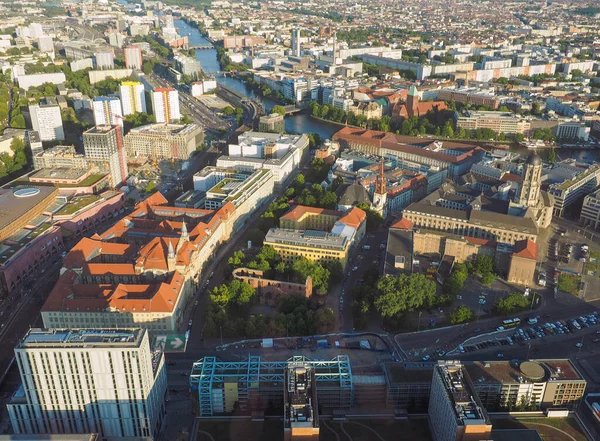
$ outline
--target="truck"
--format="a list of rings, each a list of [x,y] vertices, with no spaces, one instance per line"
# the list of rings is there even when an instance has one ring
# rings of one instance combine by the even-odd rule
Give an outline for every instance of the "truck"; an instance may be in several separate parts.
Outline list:
[[[326,348],[328,343],[326,339],[319,339],[321,340],[317,340],[317,347],[320,348]]]
[[[600,416],[600,404],[598,402],[594,402],[593,404],[592,402],[592,407],[596,415]]]
[[[274,343],[272,338],[266,338],[262,340],[262,344],[261,344],[263,348],[272,348]]]

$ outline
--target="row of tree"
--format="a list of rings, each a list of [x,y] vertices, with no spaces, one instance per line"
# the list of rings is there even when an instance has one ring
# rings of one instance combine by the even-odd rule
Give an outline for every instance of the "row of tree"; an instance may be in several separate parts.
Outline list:
[[[305,258],[301,258],[294,260],[292,264],[286,264],[278,253],[270,246],[263,246],[260,251],[253,259],[249,260],[243,251],[239,250],[227,261],[232,272],[234,268],[246,267],[257,270],[263,271],[265,277],[277,280],[299,283],[304,283],[309,276],[311,277],[314,291],[318,295],[326,295],[331,284],[339,282],[343,275],[343,269],[339,260],[334,260],[322,262],[311,261]]]

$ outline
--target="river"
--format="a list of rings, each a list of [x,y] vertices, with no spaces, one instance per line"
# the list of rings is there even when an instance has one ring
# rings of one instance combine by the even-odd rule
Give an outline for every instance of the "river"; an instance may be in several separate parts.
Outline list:
[[[285,117],[286,130],[291,133],[318,133],[322,139],[330,138],[342,126],[324,121],[316,120],[303,113]],[[216,74],[215,77],[217,82],[227,87],[262,103],[267,112],[278,103],[273,100],[256,95],[252,89],[239,79]],[[182,20],[175,20],[175,25],[180,35],[188,37],[191,46],[212,44],[194,27]],[[215,49],[196,50],[196,58],[206,73],[213,74],[221,69],[217,59],[217,54]],[[563,148],[556,151],[559,159],[574,158],[582,162],[595,162],[598,158],[597,151],[580,149],[567,149]],[[511,147],[511,151],[524,155],[528,155],[530,151],[526,148],[516,147]],[[538,152],[543,158],[547,158],[547,151],[542,150]]]

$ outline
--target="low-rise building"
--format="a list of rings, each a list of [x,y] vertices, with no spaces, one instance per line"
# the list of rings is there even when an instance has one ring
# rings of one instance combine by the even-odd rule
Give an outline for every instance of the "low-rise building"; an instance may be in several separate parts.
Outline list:
[[[266,169],[271,170],[274,176],[276,189],[284,187],[292,176],[293,172],[308,160],[309,141],[307,135],[292,135],[257,132],[247,132],[239,136],[237,144],[229,144],[229,155],[218,157],[217,166],[227,168]]]
[[[289,263],[301,257],[314,261],[329,261],[338,259],[345,268],[350,250],[359,242],[364,235],[366,227],[366,212],[355,207],[347,213],[302,206],[296,206],[283,216],[280,221],[281,228],[271,228],[265,237],[264,245],[272,246],[281,256],[283,260]]]
[[[585,196],[581,210],[579,220],[580,224],[591,227],[597,229],[600,227],[600,191],[597,191],[589,195]]]
[[[56,168],[64,168],[85,169],[89,169],[89,162],[83,154],[77,153],[74,146],[56,146],[41,152],[39,152],[32,157],[34,170],[45,168],[51,169]]]
[[[510,112],[486,111],[466,111],[463,113],[455,112],[454,116],[457,128],[462,128],[473,132],[478,129],[490,129],[497,133],[514,134],[526,134],[530,129],[530,122],[518,115]]]
[[[285,125],[284,116],[277,113],[273,113],[269,115],[261,116],[259,120],[259,132],[278,133],[285,133]]]

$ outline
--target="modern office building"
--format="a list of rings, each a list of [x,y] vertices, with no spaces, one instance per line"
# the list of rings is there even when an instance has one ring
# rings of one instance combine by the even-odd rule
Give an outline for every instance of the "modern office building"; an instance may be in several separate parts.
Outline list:
[[[434,441],[462,441],[491,439],[492,424],[477,394],[467,371],[460,361],[441,361],[434,367],[428,413],[429,425]]]
[[[142,55],[142,51],[140,47],[136,46],[129,46],[124,49],[124,56],[125,64],[126,68],[141,70],[143,62]]]
[[[105,70],[114,69],[114,53],[111,51],[99,51],[94,54],[95,64],[96,69]]]
[[[273,361],[261,360],[260,356],[250,356],[248,359],[236,362],[223,362],[212,356],[204,357],[193,364],[190,380],[193,393],[198,393],[199,416],[206,417],[232,412],[236,405],[241,411],[255,410],[260,411],[272,407],[284,410],[284,390],[287,386],[285,371],[289,367],[303,366],[312,371],[315,382],[311,386],[316,392],[319,406],[324,408],[347,409],[352,408],[353,380],[350,360],[347,355],[339,355],[331,360],[314,361],[302,356],[295,356],[285,361]],[[317,407],[313,404],[313,418],[316,419]]]
[[[170,124],[150,124],[132,129],[125,137],[125,148],[127,153],[130,158],[152,158],[158,160],[187,160],[190,156],[203,141],[204,135],[202,128],[195,124],[180,125]]]
[[[471,378],[476,379],[474,386],[483,405],[490,411],[500,411],[508,409],[515,409],[520,406],[537,410],[558,407],[573,410],[577,408],[584,395],[587,382],[570,360],[566,359],[540,359],[527,361],[504,361],[468,362],[464,364]]]
[[[600,184],[600,166],[597,164],[586,167],[576,167],[565,165],[561,168],[574,168],[573,172],[565,179],[561,182],[557,182],[550,185],[548,191],[555,198],[554,211],[554,216],[562,216],[567,208],[583,197],[595,191]],[[563,164],[557,164],[559,168]]]
[[[591,227],[597,229],[600,227],[600,190],[595,192],[586,196],[585,196],[580,214],[579,223],[587,227]]]
[[[33,130],[28,130],[26,133],[26,141],[32,156],[33,157],[38,154],[43,153],[43,146],[41,140],[40,135],[37,131]]]
[[[272,172],[269,170],[261,169],[249,171],[238,171],[229,169],[225,177],[212,187],[206,191],[205,202],[205,208],[215,210],[230,202],[235,206],[239,207],[251,200],[250,206],[265,203],[268,199],[272,198],[274,185]]]
[[[309,151],[309,141],[307,135],[292,135],[257,132],[246,132],[238,137],[238,144],[230,144],[228,150],[229,155],[218,157],[217,166],[227,168],[263,168],[271,170],[274,174],[276,190],[285,186],[295,170],[308,161]]]
[[[120,88],[120,94],[122,109],[122,115],[125,116],[140,112],[147,112],[145,93],[144,92],[144,87],[142,83],[133,81],[126,81],[121,83]]]
[[[98,433],[108,441],[126,439],[157,439],[166,413],[165,402],[167,387],[166,371],[163,352],[151,352],[148,331],[139,329],[100,330],[80,329],[30,329],[15,347],[15,356],[21,377],[22,386],[7,405],[14,434],[77,433]]]
[[[290,362],[284,371],[284,441],[292,441],[296,440],[309,441],[319,441],[319,416],[318,411],[317,388],[314,368],[310,363],[299,361],[297,362]]]
[[[526,134],[530,129],[530,122],[516,114],[510,112],[488,111],[467,111],[462,114],[456,111],[454,117],[458,128],[462,128],[473,132],[478,129],[490,129],[497,133],[514,134]]]
[[[259,120],[259,132],[278,133],[285,133],[285,125],[284,116],[277,113],[273,113],[269,115],[261,116]]]
[[[291,35],[291,55],[297,57],[301,56],[300,39],[300,29],[293,29]]]
[[[178,91],[174,89],[164,88],[157,88],[151,93],[153,110],[157,123],[171,123],[177,121],[181,118],[179,103]]]
[[[40,140],[43,141],[65,140],[65,136],[62,122],[60,106],[56,105],[31,105],[29,109],[33,130],[39,133]]]
[[[128,174],[128,168],[126,158],[126,151],[123,142],[123,138],[120,126],[99,125],[84,132],[83,137],[85,156],[90,162],[94,162],[97,167],[104,172],[110,173],[112,186],[118,186],[126,181]]]
[[[95,123],[97,126],[102,125],[123,125],[123,116],[121,104],[121,100],[115,96],[106,97],[102,96],[94,98],[93,103],[93,110]]]

